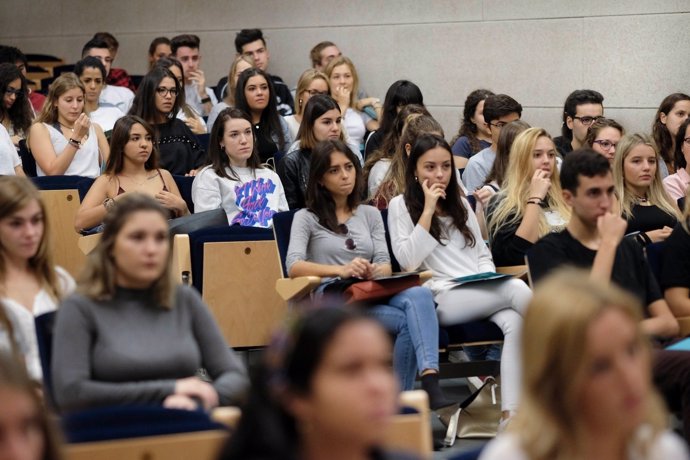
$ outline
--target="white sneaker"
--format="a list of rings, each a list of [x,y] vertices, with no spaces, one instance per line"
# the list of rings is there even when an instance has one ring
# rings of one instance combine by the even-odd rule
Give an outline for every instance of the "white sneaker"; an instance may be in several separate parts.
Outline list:
[[[454,363],[459,363],[470,362],[470,360],[466,353],[465,354],[464,350],[459,349],[457,350],[453,350],[448,352],[448,358],[449,362]]]

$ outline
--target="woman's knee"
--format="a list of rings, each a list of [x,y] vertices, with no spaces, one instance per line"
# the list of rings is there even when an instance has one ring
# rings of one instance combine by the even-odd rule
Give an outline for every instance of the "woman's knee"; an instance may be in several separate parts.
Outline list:
[[[497,312],[490,316],[489,320],[495,323],[503,332],[504,336],[512,334],[520,331],[522,326],[523,318],[519,313],[511,309],[505,309]]]

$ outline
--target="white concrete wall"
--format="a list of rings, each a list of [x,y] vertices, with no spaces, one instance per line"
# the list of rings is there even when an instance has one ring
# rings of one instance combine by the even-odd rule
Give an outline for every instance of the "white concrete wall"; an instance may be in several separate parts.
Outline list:
[[[235,52],[233,42],[236,31],[247,26],[263,28],[272,55],[270,69],[294,86],[300,73],[310,65],[308,51],[321,40],[333,40],[356,64],[368,93],[382,97],[391,82],[406,77],[421,86],[428,107],[444,126],[448,139],[455,133],[466,94],[480,86],[514,96],[525,107],[523,118],[534,126],[543,126],[556,136],[560,129],[560,115],[565,97],[576,88],[595,88],[605,96],[606,114],[621,121],[630,131],[648,130],[656,108],[665,95],[679,90],[690,94],[690,66],[686,57],[690,46],[690,0],[440,0],[436,1],[404,0],[391,1],[339,0],[154,0],[1,0],[0,5],[0,43],[18,46],[25,52],[43,52],[61,56],[69,62],[77,61],[82,46],[95,31],[108,30],[122,43],[116,64],[134,74],[146,72],[146,53],[150,40],[159,35],[173,36],[185,32],[197,33],[202,39],[203,68],[211,85],[224,75]]]

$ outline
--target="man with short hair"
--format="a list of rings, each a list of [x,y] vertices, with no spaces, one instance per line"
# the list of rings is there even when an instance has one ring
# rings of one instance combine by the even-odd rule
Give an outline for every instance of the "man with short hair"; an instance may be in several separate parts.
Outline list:
[[[126,70],[121,68],[116,68],[111,66],[110,70],[106,78],[106,83],[110,85],[126,87],[135,93],[136,87]],[[108,45],[111,57],[111,65],[115,61],[119,48],[119,43],[113,35],[107,32],[98,32],[92,38],[97,39],[104,40]]]
[[[0,45],[0,63],[7,63],[14,64],[21,72],[26,79],[28,62],[27,57],[23,54],[21,50],[15,47]],[[41,111],[45,101],[45,96],[29,88],[29,93],[28,97],[33,110],[37,115]]]
[[[554,142],[559,153],[564,157],[570,152],[578,149],[584,146],[589,126],[595,121],[603,116],[603,102],[604,98],[599,92],[592,90],[584,89],[573,91],[567,98],[564,105],[563,116],[562,135],[554,138]]]
[[[327,41],[322,41],[313,47],[310,52],[310,56],[313,68],[319,71],[324,72],[329,62],[335,58],[341,56],[342,54],[338,47],[333,42]]]
[[[182,64],[185,81],[185,94],[186,98],[185,102],[201,115],[206,116],[209,114],[212,108],[218,101],[212,89],[205,86],[205,74],[199,67],[201,61],[200,46],[200,40],[198,36],[191,34],[182,34],[171,39],[171,47],[172,55]]]
[[[134,98],[134,94],[130,89],[120,86],[114,86],[109,84],[105,84],[99,99],[99,104],[108,104],[116,106],[124,113],[128,112]],[[103,64],[106,70],[106,75],[110,72],[113,60],[108,43],[104,39],[93,38],[84,45],[82,52],[82,58],[89,56],[97,57]]]
[[[262,31],[259,29],[243,29],[235,36],[235,47],[238,55],[244,55],[249,57],[253,60],[255,67],[267,72],[270,59],[270,53],[267,47]],[[294,103],[293,98],[288,87],[280,77],[275,75],[269,74],[275,90],[275,97],[279,113],[283,116],[293,115],[294,111]]]
[[[641,329],[649,336],[666,340],[678,336],[679,326],[663,296],[640,246],[634,239],[624,237],[627,224],[625,220],[612,210],[614,202],[614,183],[608,160],[603,156],[587,147],[570,153],[565,159],[561,167],[560,180],[564,199],[572,208],[572,216],[565,230],[547,235],[536,243],[528,252],[529,267],[532,281],[536,284],[548,274],[559,267],[570,265],[590,270],[590,276],[594,282],[614,282],[637,297],[644,308]],[[659,349],[654,352],[653,367],[654,383],[664,396],[669,407],[682,415],[685,438],[690,439],[690,356],[687,352]]]
[[[462,175],[462,180],[468,191],[470,193],[482,187],[492,167],[497,154],[494,149],[497,144],[502,127],[509,123],[521,119],[522,107],[516,100],[509,96],[504,94],[498,94],[487,97],[484,103],[483,115],[491,133],[492,141],[492,145],[482,150],[470,158]]]

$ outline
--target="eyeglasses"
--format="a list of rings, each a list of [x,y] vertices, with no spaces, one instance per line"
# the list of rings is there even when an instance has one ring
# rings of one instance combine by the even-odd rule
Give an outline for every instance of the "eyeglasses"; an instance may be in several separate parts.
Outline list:
[[[357,247],[352,237],[348,237],[345,242],[346,249],[352,251],[356,249]],[[349,231],[348,227],[344,224],[339,224],[338,227],[338,231],[340,234],[349,235]]]
[[[585,126],[589,126],[594,122],[604,118],[603,116],[591,117],[592,116],[577,117],[579,116],[574,116],[571,118],[579,120]]]
[[[168,95],[169,94],[174,97],[178,96],[178,92],[177,88],[173,88],[157,87],[156,90],[157,94],[164,97]]]
[[[601,148],[608,151],[610,149],[617,146],[617,143],[614,143],[607,140],[596,140],[592,142],[598,144],[599,144]]]
[[[503,121],[499,121],[497,122],[493,122],[489,123],[490,125],[495,127],[499,129],[503,128],[508,122]]]
[[[9,87],[10,88],[6,88],[5,93],[8,97],[9,96],[13,95],[20,96],[24,94],[24,91],[21,89],[16,89]]]
[[[330,93],[317,90],[305,90],[305,92],[309,93],[310,96],[323,95],[327,95]]]

